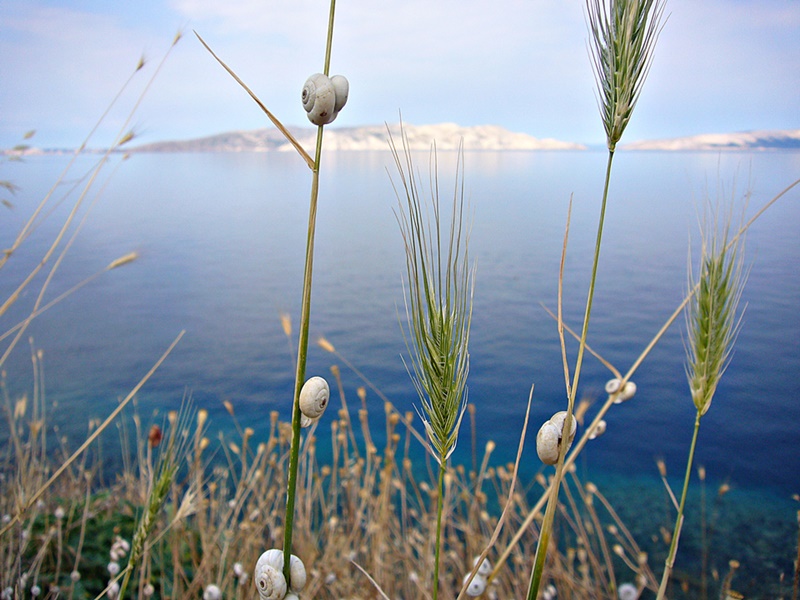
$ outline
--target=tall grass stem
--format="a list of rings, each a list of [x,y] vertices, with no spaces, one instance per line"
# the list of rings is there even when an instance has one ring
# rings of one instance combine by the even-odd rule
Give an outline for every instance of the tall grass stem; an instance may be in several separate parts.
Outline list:
[[[682,492],[674,529],[667,558],[665,564],[665,569],[658,592],[657,600],[662,600],[665,596],[666,590],[674,565],[684,518],[684,508],[688,490],[692,467],[700,425],[701,415],[699,410],[696,415],[693,433],[688,456]]]
[[[306,254],[303,285],[301,314],[292,418],[292,433],[287,490],[287,497],[284,530],[284,562],[283,571],[287,584],[291,582],[291,562],[293,530],[299,459],[301,422],[299,403],[300,392],[304,383],[307,357],[311,299],[315,233],[319,186],[319,178],[324,126],[319,124],[317,131],[315,154],[314,159],[308,224]],[[335,0],[331,0],[330,4],[324,70],[325,76],[329,74],[335,12]]]
[[[575,369],[571,389],[569,390],[567,416],[564,422],[562,433],[562,438],[567,440],[573,417],[573,412],[586,344],[590,317],[592,308],[604,223],[614,151],[609,149],[605,176],[605,180],[595,246],[591,275]],[[537,599],[547,551],[552,533],[553,523],[558,502],[560,483],[563,478],[565,457],[569,444],[561,444],[555,476],[551,485],[551,491],[547,503],[544,520],[540,532],[527,598],[533,600]]]

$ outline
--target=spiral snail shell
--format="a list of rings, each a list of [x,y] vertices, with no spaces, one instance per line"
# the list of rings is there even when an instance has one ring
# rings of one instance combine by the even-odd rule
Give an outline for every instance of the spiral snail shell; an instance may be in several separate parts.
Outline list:
[[[553,465],[557,463],[562,437],[562,431],[567,414],[567,411],[559,411],[543,424],[537,434],[537,452],[542,462],[549,465]],[[571,420],[571,430],[568,437],[567,450],[571,446],[577,429],[577,425],[574,416]]]
[[[304,384],[300,392],[299,399],[299,404],[302,414],[310,419],[316,419],[320,417],[326,409],[330,396],[330,389],[327,382],[323,377],[315,376],[307,380]]]
[[[219,587],[213,584],[206,586],[203,595],[203,600],[221,600],[222,595]]]
[[[477,597],[483,594],[487,585],[487,580],[483,576],[476,574],[468,585],[466,592],[469,597]],[[463,581],[465,584],[469,576],[469,574],[464,576]]]
[[[627,381],[623,387],[621,380],[617,378],[613,378],[606,383],[605,388],[606,393],[610,395],[617,393],[618,394],[614,401],[615,404],[619,404],[632,398],[635,394],[637,390],[636,384],[632,381]]]
[[[624,583],[619,586],[618,590],[618,594],[619,600],[636,600],[639,596],[639,591],[636,586],[630,583]]]
[[[491,562],[486,558],[484,558],[479,567],[477,574],[485,578],[489,576],[491,572],[492,568]],[[476,556],[473,560],[473,567],[476,565],[480,557]]]
[[[309,77],[304,84],[301,97],[303,106],[310,121],[317,125],[324,125],[332,122],[344,106],[347,100],[349,92],[349,84],[345,76],[337,75],[330,78],[322,73],[316,73]]]
[[[290,575],[291,585],[287,586],[286,580],[283,574],[283,551],[279,549],[270,549],[261,554],[255,568],[255,583],[261,600],[283,600],[289,598],[295,593],[299,593],[306,584],[307,576],[303,561],[294,555],[290,557]],[[288,590],[292,593],[287,594]]]
[[[588,437],[589,441],[595,439],[601,435],[605,432],[607,428],[607,424],[605,420],[600,420],[592,430]]]

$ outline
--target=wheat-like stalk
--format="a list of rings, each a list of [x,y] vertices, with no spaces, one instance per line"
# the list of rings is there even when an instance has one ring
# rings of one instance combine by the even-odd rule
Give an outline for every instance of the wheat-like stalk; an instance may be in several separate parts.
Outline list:
[[[596,76],[601,114],[607,137],[608,149],[613,151],[628,124],[652,62],[653,52],[663,20],[664,0],[587,0],[588,22],[591,35],[590,41],[593,64]]]
[[[437,599],[445,473],[447,459],[455,448],[467,398],[466,382],[469,369],[468,348],[474,284],[474,270],[470,268],[468,254],[469,226],[464,223],[463,149],[459,153],[449,225],[443,220],[440,208],[435,144],[431,154],[430,185],[430,201],[421,191],[422,186],[415,171],[407,139],[401,125],[403,151],[402,159],[389,132],[390,145],[400,178],[402,191],[395,186],[399,207],[396,214],[405,246],[408,286],[406,293],[406,315],[408,323],[408,334],[403,330],[411,360],[409,371],[423,408],[420,414],[427,434],[429,450],[439,464],[437,507],[437,526],[433,580],[433,599]]]
[[[687,335],[686,349],[687,357],[686,371],[693,401],[697,409],[682,491],[674,529],[657,599],[663,598],[673,569],[684,518],[684,509],[701,419],[709,409],[719,382],[727,366],[741,322],[740,300],[747,276],[743,266],[744,236],[738,235],[730,240],[730,214],[721,224],[716,211],[711,216],[706,212],[703,228],[699,271],[696,276],[689,270],[689,290],[697,290],[686,307]]]
[[[743,267],[744,238],[739,236],[733,245],[729,244],[729,219],[718,228],[717,217],[706,217],[706,225],[703,233],[699,271],[696,275],[689,273],[689,289],[700,286],[686,310],[687,340],[686,346],[687,358],[686,369],[693,401],[701,416],[709,409],[719,381],[729,361],[731,351],[741,324],[741,313],[738,309],[746,277]]]

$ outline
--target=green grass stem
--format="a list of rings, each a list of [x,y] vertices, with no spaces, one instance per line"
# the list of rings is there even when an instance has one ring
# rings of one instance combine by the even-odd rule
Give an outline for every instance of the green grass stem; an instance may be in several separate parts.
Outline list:
[[[291,582],[290,560],[292,552],[292,543],[297,484],[300,445],[301,415],[299,404],[300,392],[304,383],[307,358],[311,300],[315,233],[319,186],[319,178],[324,126],[319,124],[317,131],[315,154],[312,172],[312,181],[308,225],[298,349],[292,417],[292,436],[290,453],[284,533],[284,573],[287,583]],[[335,0],[331,0],[330,5],[324,69],[323,74],[329,75],[335,11]]]
[[[665,595],[667,587],[674,565],[681,531],[684,519],[684,510],[690,479],[691,472],[699,430],[702,415],[699,410],[696,415],[692,438],[688,456],[682,492],[674,529],[667,558],[665,562],[665,570],[658,591],[657,600],[663,599]]]
[[[575,369],[572,384],[568,398],[567,417],[564,422],[563,429],[563,440],[569,436],[565,433],[570,430],[577,391],[586,346],[586,342],[593,301],[605,216],[614,151],[609,149],[600,215],[599,219],[589,288]],[[547,550],[550,542],[561,480],[563,479],[565,457],[568,449],[568,444],[561,444],[556,469],[556,473],[553,481],[537,546],[527,598],[533,600],[537,598],[541,582]]]

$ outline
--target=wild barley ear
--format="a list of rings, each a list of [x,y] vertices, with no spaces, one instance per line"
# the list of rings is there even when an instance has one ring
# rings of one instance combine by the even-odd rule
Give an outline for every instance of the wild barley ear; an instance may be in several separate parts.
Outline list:
[[[400,202],[396,215],[405,246],[409,289],[405,290],[408,327],[406,342],[411,359],[409,371],[421,401],[423,410],[420,414],[430,441],[430,448],[436,460],[443,464],[455,448],[460,425],[466,405],[466,381],[469,368],[468,342],[471,320],[474,273],[469,264],[467,245],[469,225],[464,222],[463,154],[459,155],[456,177],[457,182],[451,208],[450,224],[443,223],[440,209],[435,146],[432,153],[430,201],[426,199],[415,171],[407,140],[401,124],[403,155],[399,153],[389,132],[390,145],[402,186],[394,188]]]
[[[613,152],[629,121],[652,62],[653,51],[662,26],[665,0],[586,0],[588,25],[591,33],[590,46],[597,83],[601,114],[607,137],[608,149]]]
[[[709,409],[719,381],[729,362],[731,352],[740,327],[743,310],[739,311],[739,304],[747,276],[743,267],[744,237],[738,234],[730,240],[730,214],[721,224],[716,213],[711,215],[707,212],[704,218],[698,276],[689,271],[689,290],[697,289],[687,308],[687,361],[686,370],[693,401],[701,417]]]

